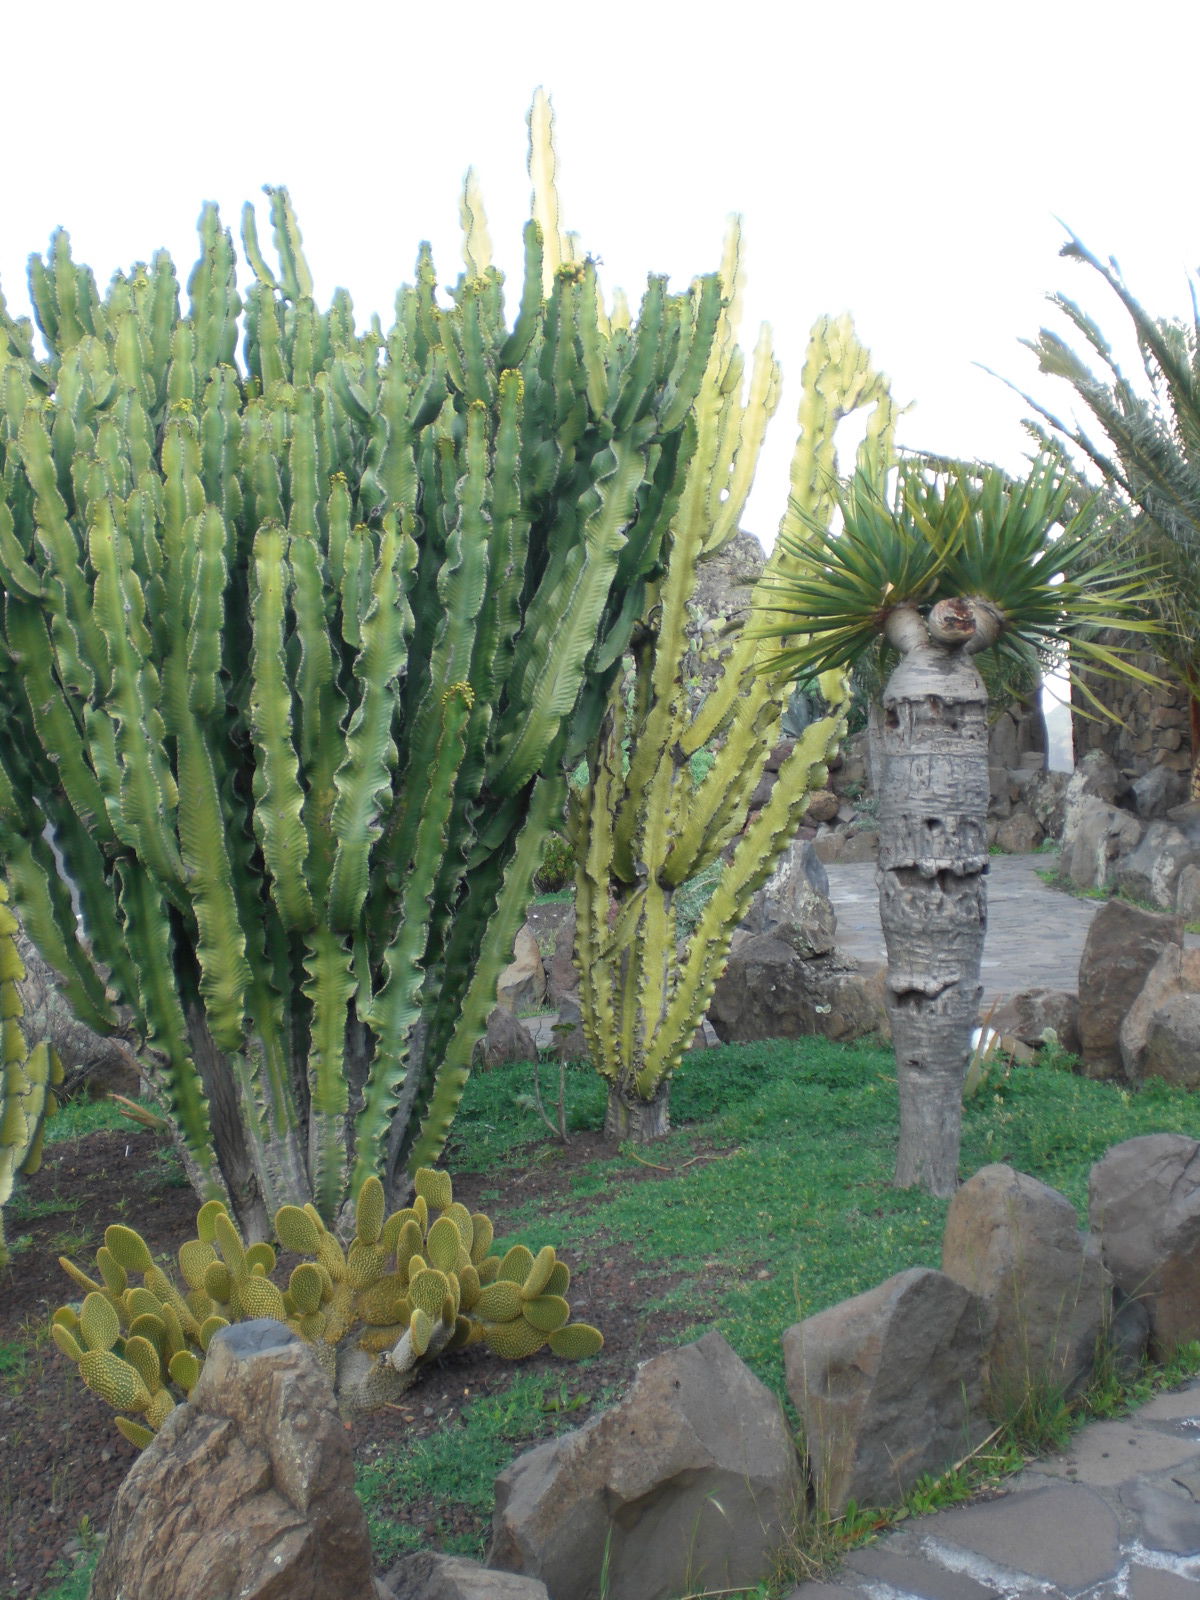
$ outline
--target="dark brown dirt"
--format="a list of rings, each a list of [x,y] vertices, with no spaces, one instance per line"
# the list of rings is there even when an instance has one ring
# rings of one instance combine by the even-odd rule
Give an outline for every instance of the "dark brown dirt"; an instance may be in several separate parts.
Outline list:
[[[140,1230],[154,1255],[170,1254],[195,1233],[196,1200],[151,1132],[99,1133],[48,1147],[42,1170],[24,1183],[16,1206],[5,1219],[10,1243],[29,1235],[0,1279],[0,1596],[35,1600],[57,1560],[79,1550],[80,1529],[104,1530],[117,1489],[137,1453],[115,1430],[110,1409],[83,1386],[71,1364],[50,1341],[47,1324],[54,1309],[74,1297],[72,1284],[56,1262],[65,1253],[94,1275],[94,1253],[109,1222],[123,1222]],[[658,1312],[647,1318],[640,1264],[616,1238],[601,1242],[571,1282],[573,1315],[602,1327],[606,1348],[585,1370],[541,1356],[522,1366],[555,1371],[572,1427],[587,1419],[595,1395],[624,1385],[639,1362],[676,1339],[685,1318]],[[356,1458],[364,1460],[413,1438],[455,1426],[464,1403],[505,1387],[512,1369],[484,1350],[470,1350],[436,1365],[400,1405],[356,1421],[352,1428]],[[513,1205],[545,1204],[548,1216],[575,1208],[569,1197],[573,1173],[609,1151],[595,1134],[576,1134],[548,1160],[504,1180]],[[477,1531],[478,1518],[431,1504],[405,1507],[405,1518],[435,1544],[452,1534]],[[503,1234],[504,1210],[479,1194],[496,1188],[495,1175],[455,1177],[455,1198],[492,1216]],[[652,1166],[634,1170],[649,1183],[658,1176]],[[547,1416],[546,1432],[555,1431],[555,1418]],[[656,1294],[668,1286],[658,1277]]]

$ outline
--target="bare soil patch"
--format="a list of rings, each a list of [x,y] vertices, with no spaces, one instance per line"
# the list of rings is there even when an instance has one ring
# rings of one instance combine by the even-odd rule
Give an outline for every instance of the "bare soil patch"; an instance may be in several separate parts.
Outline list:
[[[42,1170],[24,1183],[15,1215],[6,1224],[10,1240],[31,1236],[0,1275],[0,1592],[16,1600],[39,1597],[55,1562],[78,1551],[81,1520],[103,1531],[119,1486],[137,1453],[116,1431],[110,1408],[86,1389],[47,1335],[50,1315],[75,1294],[56,1258],[65,1253],[89,1271],[106,1224],[121,1221],[140,1230],[154,1255],[173,1254],[195,1231],[196,1200],[151,1132],[101,1132],[48,1147]],[[623,1387],[641,1361],[675,1341],[688,1320],[683,1313],[645,1312],[645,1267],[617,1237],[602,1236],[587,1262],[571,1260],[573,1314],[602,1328],[606,1347],[585,1369],[541,1355],[521,1366],[553,1372],[572,1426],[588,1419],[598,1395]],[[465,1404],[505,1387],[512,1368],[484,1350],[472,1349],[436,1365],[401,1405],[361,1418],[351,1427],[356,1457],[366,1461],[415,1437],[457,1427]],[[548,1216],[546,1243],[555,1243],[553,1216],[598,1204],[572,1197],[572,1179],[580,1169],[611,1153],[598,1134],[581,1133],[520,1173],[455,1176],[455,1198],[492,1216],[503,1237],[506,1207],[534,1206]],[[479,1519],[464,1508],[459,1515],[431,1502],[405,1509],[405,1520],[424,1530],[431,1543],[448,1534],[476,1532]],[[651,1183],[661,1174],[630,1164],[638,1176]],[[561,1425],[562,1417],[546,1416],[547,1435]],[[662,1293],[670,1279],[655,1276],[655,1293]],[[480,1198],[502,1187],[505,1199]]]

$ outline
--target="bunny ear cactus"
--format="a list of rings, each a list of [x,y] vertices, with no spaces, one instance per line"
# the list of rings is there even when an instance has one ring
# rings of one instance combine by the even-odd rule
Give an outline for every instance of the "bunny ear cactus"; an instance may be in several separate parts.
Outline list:
[[[631,645],[631,681],[613,687],[604,723],[589,749],[589,786],[571,799],[577,862],[575,959],[581,975],[581,1014],[593,1061],[610,1086],[606,1124],[610,1138],[644,1142],[667,1132],[669,1082],[706,1009],[729,951],[733,931],[794,834],[813,790],[826,781],[828,761],[844,734],[849,689],[841,673],[827,673],[820,679],[829,712],[806,728],[782,766],[767,805],[751,817],[750,801],[775,743],[792,688],[791,675],[767,670],[771,650],[758,635],[742,631],[723,660],[721,675],[697,712],[691,708],[683,680],[687,614],[701,563],[736,535],[767,423],[777,404],[779,377],[766,331],[758,344],[745,396],[736,327],[740,237],[735,227],[727,244],[723,276],[728,296],[695,409],[697,446],[671,527],[662,576],[650,591]],[[805,518],[828,519],[836,464],[833,436],[841,418],[862,407],[870,412],[859,462],[881,480],[890,461],[893,409],[888,390],[846,319],[817,322],[804,371],[789,511],[781,537],[754,592],[752,606],[770,612],[775,587],[799,562],[793,543],[812,539]],[[717,881],[693,931],[685,940],[677,919],[681,891],[711,871]],[[716,756],[703,778],[693,778],[692,758],[708,746]]]
[[[239,294],[233,241],[208,205],[185,305],[168,256],[117,277],[103,298],[60,234],[30,269],[35,311],[48,354],[35,359],[30,325],[0,318],[0,701],[9,736],[0,755],[0,853],[25,925],[83,1022],[111,1032],[115,999],[130,1009],[153,1051],[146,1062],[200,1195],[222,1200],[243,1232],[262,1239],[278,1206],[311,1204],[328,1224],[372,1174],[399,1200],[410,1172],[441,1150],[527,903],[546,832],[562,811],[565,767],[594,734],[677,498],[696,432],[690,418],[721,307],[716,275],[682,296],[650,278],[637,321],[619,324],[603,313],[592,263],[564,261],[534,221],[525,228],[526,282],[510,325],[476,190],[468,187],[468,269],[443,305],[427,248],[388,330],[356,331],[348,295],[318,310],[288,191],[268,190],[276,262],[269,265],[248,207],[241,236],[254,281]]]
[[[562,1358],[596,1355],[604,1339],[591,1325],[570,1322],[569,1269],[548,1245],[535,1254],[519,1244],[502,1256],[492,1253],[492,1221],[454,1201],[450,1176],[442,1171],[418,1169],[413,1204],[385,1217],[384,1185],[374,1176],[359,1191],[353,1236],[345,1248],[312,1207],[282,1206],[274,1225],[281,1248],[303,1259],[292,1268],[285,1289],[272,1282],[277,1256],[269,1243],[247,1244],[220,1201],[207,1202],[197,1215],[198,1235],[177,1252],[181,1284],[155,1263],[143,1239],[132,1227],[110,1226],[96,1258],[96,1280],[63,1257],[59,1263],[83,1292],[82,1303],[57,1310],[50,1325],[54,1342],[77,1364],[84,1383],[116,1409],[135,1413],[116,1420],[122,1434],[141,1448],[198,1379],[211,1337],[230,1323],[262,1316],[284,1322],[313,1348],[347,1415],[389,1403],[416,1381],[430,1361],[467,1345],[483,1343],[505,1359],[520,1359],[547,1347]]]
[[[45,1041],[29,1050],[19,1021],[23,1013],[18,985],[25,975],[15,938],[18,925],[9,905],[7,888],[0,882],[0,1267],[10,1259],[3,1229],[2,1208],[11,1196],[16,1176],[34,1173],[40,1166],[45,1120],[56,1108],[55,1090],[63,1083],[63,1069],[57,1052]]]

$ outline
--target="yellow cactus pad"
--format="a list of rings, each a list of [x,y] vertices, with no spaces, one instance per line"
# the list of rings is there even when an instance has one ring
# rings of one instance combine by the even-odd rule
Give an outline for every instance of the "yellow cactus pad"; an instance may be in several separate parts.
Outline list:
[[[551,1295],[565,1296],[571,1280],[570,1268],[562,1260],[557,1260],[543,1292]]]
[[[324,1231],[302,1208],[292,1205],[285,1205],[278,1209],[275,1216],[276,1236],[284,1249],[295,1254],[317,1255],[321,1236]]]
[[[168,1389],[162,1388],[157,1391],[151,1396],[149,1404],[146,1410],[146,1415],[149,1425],[156,1431],[160,1428],[175,1407],[175,1401]]]
[[[171,1359],[168,1371],[172,1381],[189,1394],[199,1377],[202,1368],[200,1358],[189,1350],[177,1352]]]
[[[153,1395],[163,1385],[163,1374],[159,1350],[154,1343],[139,1334],[126,1339],[123,1350],[123,1357],[137,1372],[148,1391]]]
[[[402,1322],[387,1325],[373,1326],[367,1329],[359,1340],[359,1347],[368,1353],[379,1354],[392,1349],[408,1328],[408,1322]]]
[[[472,1229],[472,1241],[468,1247],[472,1261],[477,1267],[489,1253],[494,1237],[494,1226],[489,1217],[482,1213],[475,1213],[471,1215]]]
[[[524,1284],[533,1266],[534,1258],[532,1253],[526,1246],[517,1244],[513,1246],[502,1259],[498,1271],[498,1278],[520,1284]]]
[[[386,1252],[377,1244],[364,1244],[356,1240],[351,1243],[347,1256],[346,1272],[348,1281],[353,1289],[362,1290],[379,1281],[385,1273],[388,1263]]]
[[[108,1350],[86,1350],[80,1359],[79,1369],[85,1383],[115,1409],[144,1412],[150,1402],[150,1394],[135,1368]]]
[[[563,1297],[544,1295],[537,1298],[523,1301],[522,1308],[522,1316],[535,1328],[547,1335],[565,1326],[570,1319],[570,1305]]]
[[[482,1289],[474,1308],[477,1317],[484,1322],[501,1322],[510,1321],[520,1316],[523,1304],[519,1288],[514,1282],[499,1278],[495,1283]]]
[[[77,1363],[81,1360],[84,1353],[83,1349],[78,1342],[71,1331],[60,1323],[54,1322],[51,1325],[51,1337],[58,1348],[71,1359]]]
[[[363,1320],[370,1325],[387,1325],[399,1322],[406,1323],[411,1311],[410,1302],[399,1279],[393,1276],[384,1279],[359,1295],[358,1300],[358,1310]]]
[[[224,1262],[213,1259],[205,1270],[203,1278],[203,1287],[206,1294],[215,1302],[226,1304],[232,1299],[233,1280],[229,1269]]]
[[[202,1289],[204,1284],[204,1275],[208,1265],[217,1259],[213,1246],[199,1239],[186,1241],[180,1248],[177,1255],[180,1272],[191,1289]]]
[[[230,1325],[229,1321],[225,1317],[214,1314],[203,1321],[200,1327],[198,1338],[202,1350],[206,1352],[213,1337],[221,1329]]]
[[[374,1246],[379,1242],[385,1218],[385,1196],[383,1186],[378,1177],[371,1176],[364,1182],[359,1192],[356,1204],[356,1237],[363,1245]]]
[[[261,1275],[269,1276],[274,1270],[276,1263],[276,1253],[269,1243],[259,1242],[249,1247],[245,1253],[245,1264],[248,1271]]]
[[[531,1300],[545,1293],[557,1261],[553,1246],[545,1246],[539,1251],[521,1288],[522,1298]]]
[[[426,1251],[430,1264],[445,1273],[456,1271],[462,1259],[464,1264],[468,1260],[458,1228],[449,1217],[443,1216],[433,1223],[429,1230],[426,1246]]]
[[[471,1214],[466,1207],[459,1202],[454,1202],[446,1210],[445,1217],[453,1223],[458,1231],[462,1247],[469,1253],[473,1249],[474,1239],[474,1226]]]
[[[599,1330],[585,1323],[574,1323],[551,1334],[548,1342],[551,1350],[557,1356],[568,1359],[581,1359],[596,1355],[603,1346],[604,1340]]]
[[[101,1293],[90,1293],[85,1297],[80,1316],[80,1330],[82,1342],[89,1351],[110,1351],[121,1335],[120,1319],[117,1312],[108,1298]]]
[[[413,1313],[409,1328],[413,1352],[419,1359],[428,1349],[433,1329],[433,1319],[419,1308],[415,1308]]]
[[[495,1353],[509,1360],[522,1359],[536,1353],[546,1342],[546,1335],[534,1328],[521,1317],[514,1321],[483,1324],[483,1338]]]
[[[410,1281],[408,1295],[415,1316],[418,1309],[431,1319],[440,1317],[443,1303],[449,1293],[449,1283],[447,1277],[438,1270],[430,1268],[416,1274]]]
[[[325,1292],[325,1279],[316,1265],[312,1263],[301,1263],[294,1268],[290,1276],[288,1291],[297,1312],[302,1316],[310,1315],[319,1309]]]
[[[251,1275],[236,1286],[234,1303],[239,1311],[248,1319],[267,1318],[282,1322],[288,1320],[282,1294],[275,1284],[266,1279]]]
[[[101,1246],[96,1255],[96,1262],[105,1286],[110,1293],[119,1297],[124,1294],[128,1286],[128,1277],[125,1269],[112,1255],[106,1246]]]
[[[426,1202],[427,1206],[438,1211],[446,1211],[453,1202],[452,1181],[449,1174],[444,1171],[421,1167],[414,1176],[414,1186],[417,1196]]]
[[[129,1337],[143,1339],[152,1344],[160,1357],[168,1351],[168,1337],[166,1324],[162,1317],[155,1314],[145,1313],[132,1319],[129,1328]]]
[[[154,1432],[150,1429],[123,1416],[118,1416],[115,1420],[117,1428],[124,1437],[138,1449],[144,1449],[153,1441]]]
[[[213,1200],[204,1204],[200,1209],[197,1215],[197,1227],[198,1235],[201,1241],[210,1244],[215,1242],[216,1235],[215,1230],[216,1218],[220,1215],[227,1215],[226,1208],[220,1200]]]
[[[128,1271],[146,1272],[153,1264],[153,1258],[144,1240],[134,1229],[114,1223],[105,1229],[105,1246],[115,1261]]]

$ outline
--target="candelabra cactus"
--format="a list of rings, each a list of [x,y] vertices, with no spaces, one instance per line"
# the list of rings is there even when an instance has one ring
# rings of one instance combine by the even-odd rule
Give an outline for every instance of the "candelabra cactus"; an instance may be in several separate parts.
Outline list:
[[[389,331],[357,332],[345,291],[319,312],[287,191],[269,190],[278,266],[267,266],[248,207],[242,237],[256,281],[240,296],[232,240],[209,205],[185,315],[169,257],[116,277],[103,298],[60,234],[30,269],[34,305],[48,355],[34,354],[32,327],[0,310],[0,709],[8,734],[0,759],[0,851],[26,930],[61,978],[76,1015],[101,1032],[115,1026],[114,994],[147,1036],[150,1081],[178,1129],[191,1181],[259,1239],[280,1204],[310,1205],[330,1223],[373,1173],[397,1203],[412,1171],[441,1150],[565,788],[563,771],[593,735],[673,512],[696,431],[689,418],[721,305],[716,275],[675,296],[652,277],[635,323],[604,314],[592,262],[563,259],[561,240],[527,224],[525,288],[510,328],[474,188],[467,186],[468,270],[443,306],[427,248]],[[545,116],[531,121],[536,144],[550,137]]]
[[[775,743],[792,688],[792,673],[770,669],[773,650],[758,629],[741,631],[722,663],[721,675],[697,713],[689,703],[682,677],[687,611],[702,563],[737,533],[767,422],[777,404],[779,375],[765,330],[756,352],[747,394],[742,396],[743,357],[736,343],[740,238],[735,227],[728,241],[722,275],[728,296],[695,409],[698,441],[669,538],[663,574],[650,589],[630,651],[632,692],[616,684],[604,723],[589,749],[590,784],[572,795],[572,825],[577,860],[575,960],[581,974],[580,1009],[594,1064],[610,1086],[606,1127],[613,1139],[650,1140],[667,1130],[669,1082],[707,1007],[740,918],[794,835],[813,788],[826,781],[828,760],[846,731],[847,680],[834,671],[820,679],[828,711],[806,729],[781,767],[768,803],[752,818],[750,801]],[[881,482],[889,463],[895,408],[846,318],[815,324],[804,371],[789,511],[779,540],[751,601],[774,623],[777,586],[798,568],[797,544],[813,538],[805,517],[821,525],[832,509],[831,484],[836,480],[835,429],[844,416],[862,407],[869,415],[859,466]],[[681,946],[674,902],[678,891],[724,857],[716,886],[690,938]],[[715,759],[699,784],[692,779],[692,756],[716,745]]]
[[[9,1256],[3,1225],[3,1207],[11,1196],[16,1176],[34,1173],[40,1166],[45,1120],[56,1108],[55,1089],[63,1082],[63,1069],[57,1052],[45,1041],[29,1050],[20,1022],[23,1011],[18,984],[26,975],[15,940],[18,924],[9,906],[7,888],[0,881],[0,1266],[7,1264]]]
[[[84,1382],[116,1409],[136,1414],[116,1418],[121,1433],[141,1448],[198,1378],[210,1339],[229,1323],[263,1316],[286,1323],[313,1347],[347,1414],[388,1403],[412,1384],[435,1357],[480,1341],[506,1359],[521,1359],[548,1346],[555,1355],[574,1359],[598,1353],[604,1340],[590,1324],[570,1323],[569,1270],[548,1245],[535,1254],[520,1244],[500,1256],[491,1253],[493,1227],[489,1218],[454,1201],[450,1176],[441,1170],[418,1170],[413,1204],[385,1217],[385,1194],[379,1178],[368,1179],[358,1194],[354,1235],[345,1249],[313,1207],[283,1206],[275,1216],[276,1237],[284,1251],[312,1258],[293,1266],[285,1289],[272,1281],[276,1251],[265,1241],[248,1246],[220,1201],[208,1201],[197,1214],[198,1235],[177,1251],[182,1288],[154,1261],[142,1237],[131,1227],[111,1225],[96,1256],[97,1280],[63,1257],[59,1262],[84,1294],[82,1304],[56,1310],[50,1327],[54,1341],[78,1366]]]

